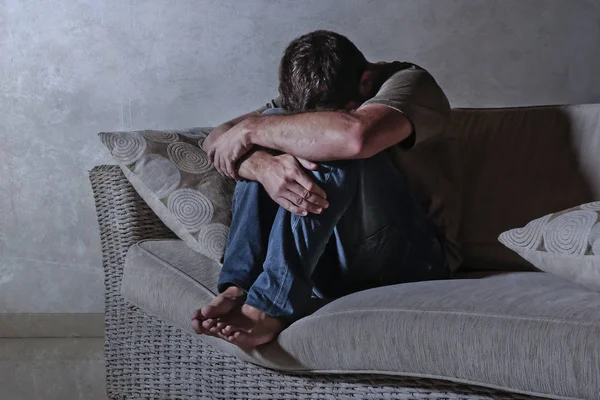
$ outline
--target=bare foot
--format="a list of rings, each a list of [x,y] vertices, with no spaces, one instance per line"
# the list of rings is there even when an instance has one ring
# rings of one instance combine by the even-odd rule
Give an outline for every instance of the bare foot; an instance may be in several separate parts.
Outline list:
[[[232,311],[233,309],[242,305],[246,297],[246,292],[240,288],[235,286],[231,286],[215,298],[208,304],[195,312],[192,319],[192,326],[195,331],[200,334],[207,334],[220,337],[218,332],[227,326],[225,323],[220,321],[219,319]]]
[[[275,318],[269,316],[263,312],[249,305],[245,304],[220,319],[227,324],[224,328],[220,330],[220,337],[224,338],[228,341],[240,347],[247,348],[252,348],[271,341],[287,326],[282,320]]]

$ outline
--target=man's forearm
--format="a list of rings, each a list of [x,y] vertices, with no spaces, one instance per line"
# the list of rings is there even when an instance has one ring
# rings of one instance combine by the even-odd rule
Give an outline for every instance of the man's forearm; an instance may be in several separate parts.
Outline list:
[[[363,143],[364,127],[361,119],[351,113],[341,112],[312,112],[308,113],[283,115],[254,116],[248,119],[249,138],[252,144],[276,150],[314,161],[325,161],[343,159],[359,158]]]

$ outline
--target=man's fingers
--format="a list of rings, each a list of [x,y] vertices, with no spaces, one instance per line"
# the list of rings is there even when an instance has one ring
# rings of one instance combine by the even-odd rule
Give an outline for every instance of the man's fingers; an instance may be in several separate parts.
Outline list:
[[[235,164],[233,161],[229,160],[225,160],[225,172],[228,177],[233,178],[234,178],[235,172]]]
[[[301,165],[305,168],[313,171],[318,169],[318,165],[315,163],[302,158],[296,157],[296,158]]]
[[[214,162],[213,164],[218,173],[222,176],[224,176],[224,174],[221,163],[221,157],[217,154],[215,154],[214,158]]]
[[[291,193],[294,198],[294,203],[299,206],[306,208],[308,212],[315,213],[320,213],[323,208],[327,208],[328,204],[327,200],[310,192],[302,186],[296,183],[292,183],[288,185],[288,189]]]
[[[325,209],[329,207],[329,202],[324,198],[311,192],[310,191],[308,195],[306,198],[307,201],[320,207],[321,208]]]
[[[277,199],[277,203],[281,205],[284,208],[294,214],[301,216],[305,216],[307,215],[307,211],[305,209],[298,206],[288,199],[284,197],[278,197]],[[292,194],[289,196],[293,198]],[[292,192],[288,192],[288,194],[290,193]]]
[[[299,173],[295,178],[297,182],[307,190],[312,193],[324,199],[328,198],[327,197],[325,191],[313,182],[307,175],[303,173]]]
[[[215,157],[215,152],[214,147],[212,147],[208,149],[207,154],[211,162],[214,163]]]

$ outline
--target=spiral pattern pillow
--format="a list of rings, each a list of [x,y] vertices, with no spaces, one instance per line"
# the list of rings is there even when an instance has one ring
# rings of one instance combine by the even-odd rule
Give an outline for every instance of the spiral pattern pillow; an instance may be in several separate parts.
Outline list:
[[[235,184],[233,180],[221,176],[214,168],[201,146],[211,128],[199,128],[185,131],[157,131],[105,132],[99,133],[100,139],[120,165],[125,175],[142,198],[164,223],[192,249],[212,259],[220,262],[223,256],[231,220],[232,197]]]
[[[541,270],[578,283],[594,290],[600,291],[600,200],[545,216],[532,221],[522,228],[513,229],[503,233],[499,237],[499,241]]]

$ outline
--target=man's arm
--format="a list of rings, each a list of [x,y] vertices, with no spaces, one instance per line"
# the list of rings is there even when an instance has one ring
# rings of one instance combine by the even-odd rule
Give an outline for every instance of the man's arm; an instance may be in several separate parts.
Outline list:
[[[406,63],[406,67],[396,72],[384,82],[374,97],[368,100],[357,110],[349,112],[312,112],[294,115],[252,116],[236,126],[215,142],[208,152],[218,170],[230,176],[235,174],[236,161],[256,145],[278,150],[314,161],[360,158],[367,158],[395,144],[402,142],[409,147],[442,133],[450,118],[450,105],[446,96],[431,74],[418,66]]]
[[[255,146],[259,146],[276,150],[313,161],[325,161],[343,159],[367,158],[409,137],[413,130],[411,122],[400,112],[390,107],[378,104],[369,104],[351,112],[327,111],[285,115],[257,115],[248,117],[206,148],[217,169],[229,176],[236,176],[236,161]]]
[[[412,132],[412,126],[409,120],[399,111],[383,105],[375,104],[365,106],[350,112],[314,112],[299,114],[251,117],[248,121],[248,137],[251,144],[277,150],[315,161],[326,161],[342,159],[353,159],[368,158],[393,145],[401,142],[410,136]]]

